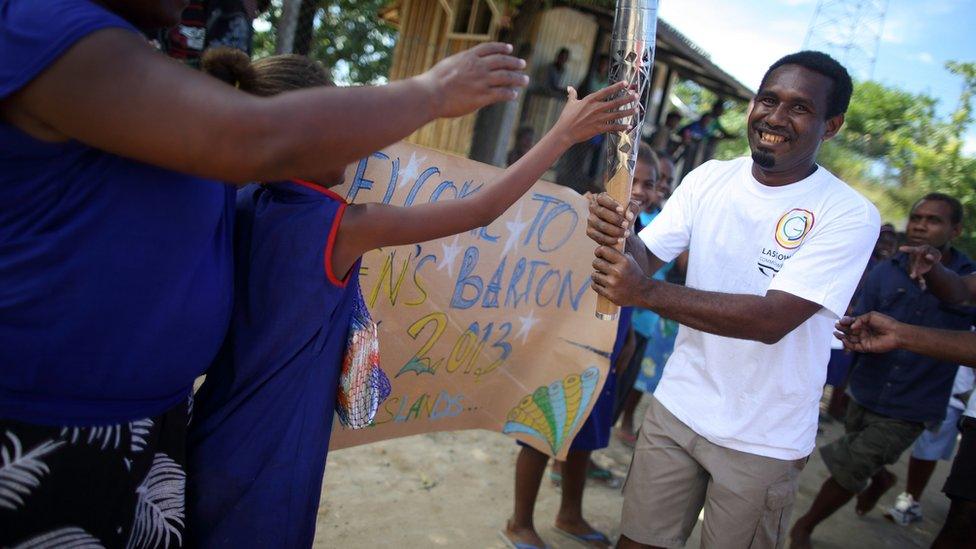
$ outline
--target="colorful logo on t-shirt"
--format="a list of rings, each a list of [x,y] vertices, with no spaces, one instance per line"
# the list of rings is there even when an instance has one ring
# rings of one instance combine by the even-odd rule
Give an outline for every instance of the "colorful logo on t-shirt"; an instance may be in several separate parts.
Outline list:
[[[813,212],[798,208],[794,208],[783,215],[778,221],[775,232],[775,238],[778,244],[783,248],[792,250],[799,247],[805,237],[813,227],[815,219]]]

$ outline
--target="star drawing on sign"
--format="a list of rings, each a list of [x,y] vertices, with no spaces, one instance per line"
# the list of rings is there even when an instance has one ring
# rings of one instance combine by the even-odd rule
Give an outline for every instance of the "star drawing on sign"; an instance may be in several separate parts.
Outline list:
[[[443,255],[437,269],[439,271],[446,267],[448,271],[449,277],[453,278],[453,265],[462,247],[458,245],[459,239],[459,235],[455,235],[453,240],[450,245],[441,244]]]
[[[501,256],[505,257],[508,253],[510,249],[515,250],[518,245],[518,241],[522,233],[529,224],[526,222],[522,221],[522,205],[520,204],[514,220],[505,222],[506,228],[509,232],[508,238],[506,240]]]
[[[400,179],[397,186],[399,188],[405,186],[410,181],[415,180],[419,174],[422,163],[426,160],[426,156],[423,156],[418,159],[415,153],[411,151],[411,156],[406,166],[400,175]]]
[[[521,336],[523,345],[525,343],[532,329],[540,320],[540,319],[534,317],[534,309],[530,309],[528,316],[521,316],[517,318],[521,324],[520,328],[515,337],[516,338]]]

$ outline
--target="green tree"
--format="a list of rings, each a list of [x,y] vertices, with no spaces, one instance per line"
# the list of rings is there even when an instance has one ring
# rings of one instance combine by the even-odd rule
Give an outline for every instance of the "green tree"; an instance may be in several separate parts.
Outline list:
[[[949,62],[945,68],[963,80],[963,89],[956,108],[949,116],[940,118],[936,113],[937,100],[925,94],[915,94],[874,82],[860,82],[856,84],[845,126],[837,138],[826,143],[821,151],[820,162],[840,177],[862,191],[877,205],[886,219],[892,221],[904,220],[915,201],[927,192],[943,192],[959,199],[965,207],[964,233],[957,243],[959,247],[971,253],[976,253],[976,157],[963,152],[964,137],[974,121],[972,101],[976,88],[976,63]]]
[[[912,164],[906,168],[910,178],[908,184],[922,191],[934,191],[943,192],[959,199],[964,207],[964,230],[959,242],[959,246],[976,255],[976,156],[966,154],[963,150],[965,135],[974,122],[973,99],[976,92],[976,63],[949,62],[945,68],[963,80],[963,89],[956,109],[946,120],[936,123],[926,141],[916,141],[900,135],[895,143],[899,152],[912,159]]]
[[[891,157],[893,153],[902,152],[893,146],[895,141],[901,138],[924,141],[935,120],[935,99],[923,94],[914,94],[871,81],[857,83],[845,119],[844,129],[837,139],[851,149],[869,158],[886,158],[895,168],[903,168],[910,159],[906,157]]]
[[[393,27],[378,17],[379,10],[387,4],[387,0],[303,0],[295,37],[294,51],[318,60],[331,69],[335,81],[340,84],[367,84],[385,81],[388,75],[397,33]],[[274,54],[277,24],[281,14],[281,1],[275,1],[256,26],[261,29],[255,33],[255,55],[259,57]]]
[[[364,84],[385,82],[392,62],[392,55],[397,35],[396,29],[377,15],[389,4],[389,0],[302,0],[295,36],[294,52],[311,56],[331,68],[335,81],[340,84]],[[274,54],[275,50],[277,24],[281,16],[282,0],[273,0],[269,9],[261,16],[257,27],[261,29],[255,35],[255,55],[259,57]],[[503,0],[501,3],[517,22],[519,13],[532,14],[555,5],[583,5],[613,10],[615,0],[572,0],[568,1],[540,0]],[[501,39],[510,39],[518,37],[506,36]]]

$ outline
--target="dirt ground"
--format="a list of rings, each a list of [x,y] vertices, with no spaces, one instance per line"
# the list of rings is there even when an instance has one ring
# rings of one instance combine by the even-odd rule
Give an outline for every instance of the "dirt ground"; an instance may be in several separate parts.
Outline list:
[[[314,547],[446,547],[505,548],[498,535],[512,509],[514,463],[518,450],[513,440],[500,434],[480,430],[422,435],[337,451],[329,455]],[[941,461],[922,499],[924,521],[904,528],[883,519],[883,512],[903,489],[909,452],[892,469],[900,481],[881,501],[878,508],[862,519],[854,515],[853,502],[834,515],[813,534],[814,548],[855,548],[859,549],[928,547],[941,526],[950,503],[940,491],[950,465]],[[620,490],[591,482],[584,496],[584,513],[591,524],[616,539],[622,500]],[[554,548],[583,547],[574,541],[559,536],[551,526],[559,503],[559,492],[547,479],[542,486],[536,513],[537,531]],[[793,519],[805,512],[828,473],[816,452],[803,472]],[[623,477],[630,462],[630,449],[614,439],[610,448],[595,454],[595,460]],[[841,425],[834,423],[824,425],[817,444],[830,442],[842,433]],[[700,528],[696,528],[687,546],[699,547]]]

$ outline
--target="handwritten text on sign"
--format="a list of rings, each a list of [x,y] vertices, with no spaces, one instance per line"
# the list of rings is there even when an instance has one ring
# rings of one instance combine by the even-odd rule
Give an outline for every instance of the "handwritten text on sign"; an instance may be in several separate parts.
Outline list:
[[[597,320],[593,315],[595,296],[589,289],[593,244],[585,237],[586,201],[573,190],[539,181],[506,213],[487,227],[417,245],[386,248],[366,254],[359,275],[363,293],[380,331],[381,361],[394,386],[390,398],[381,406],[373,427],[354,432],[335,427],[333,449],[424,432],[481,428],[503,431],[549,454],[564,456],[570,441],[583,422],[605,380],[616,324]],[[346,184],[337,191],[350,202],[375,202],[404,205],[459,199],[475,194],[500,174],[501,169],[408,144],[399,144],[362,160],[347,170]]]

